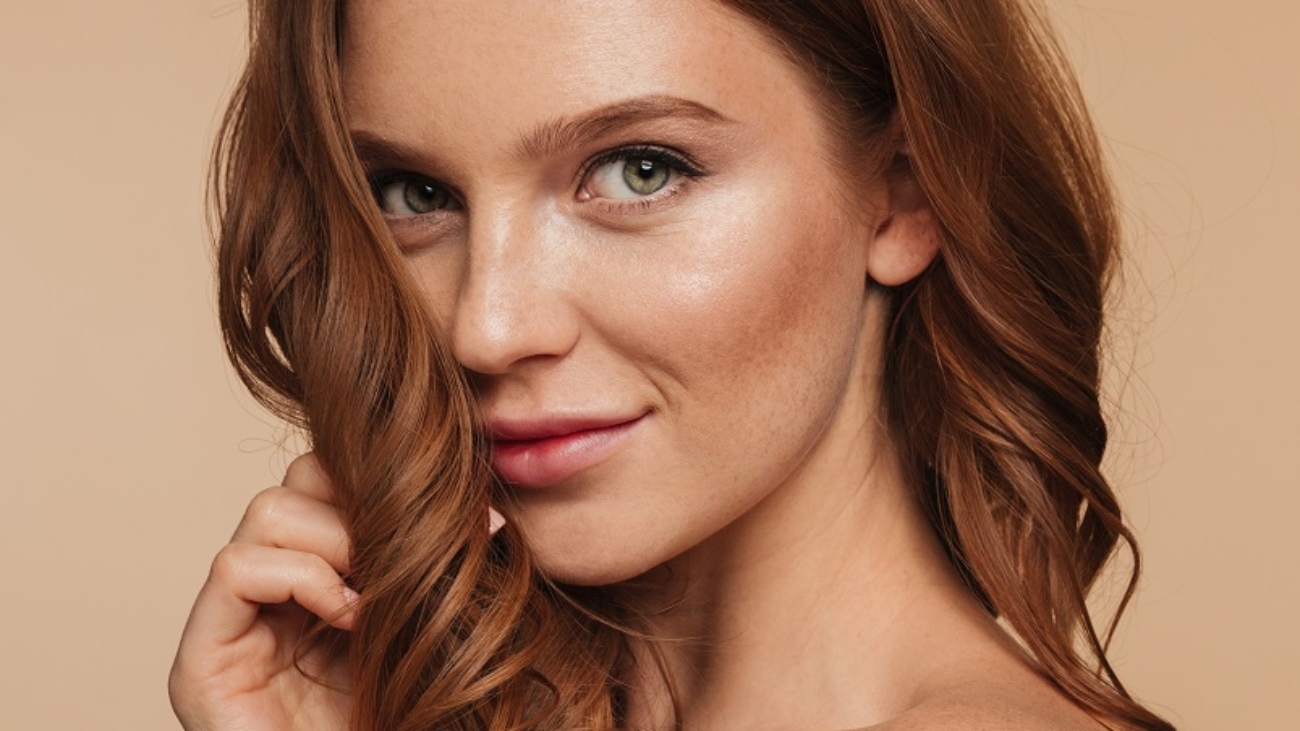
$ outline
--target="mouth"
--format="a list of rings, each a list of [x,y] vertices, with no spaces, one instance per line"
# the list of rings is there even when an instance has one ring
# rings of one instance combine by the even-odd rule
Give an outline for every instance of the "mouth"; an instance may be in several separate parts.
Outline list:
[[[502,478],[515,486],[534,489],[550,487],[606,460],[627,443],[637,425],[644,420],[648,412],[632,418],[596,419],[546,419],[526,421],[490,421],[493,467]]]

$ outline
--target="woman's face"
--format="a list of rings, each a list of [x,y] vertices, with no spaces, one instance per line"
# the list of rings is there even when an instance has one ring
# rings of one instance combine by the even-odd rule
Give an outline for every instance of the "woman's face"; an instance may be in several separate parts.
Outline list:
[[[713,3],[684,0],[370,0],[348,4],[343,70],[349,124],[396,241],[463,366],[472,372],[494,443],[494,463],[518,500],[505,510],[525,531],[545,570],[561,581],[598,585],[635,576],[724,531],[803,473],[809,458],[834,452],[832,423],[850,403],[870,403],[859,361],[873,235],[886,214],[886,189],[868,177],[850,189],[814,97],[797,69],[750,21]]]

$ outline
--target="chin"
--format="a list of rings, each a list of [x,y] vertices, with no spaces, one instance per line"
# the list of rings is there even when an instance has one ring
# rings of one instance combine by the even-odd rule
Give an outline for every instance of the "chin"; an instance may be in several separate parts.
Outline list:
[[[632,578],[638,574],[607,570],[601,567],[581,567],[567,566],[553,567],[545,565],[539,565],[540,570],[548,579],[562,585],[578,587],[597,587],[614,585]]]
[[[586,587],[606,586],[623,582],[645,574],[670,558],[634,545],[630,541],[611,536],[597,536],[589,532],[567,531],[561,540],[550,541],[546,535],[529,535],[527,539],[539,571],[551,580],[561,584]]]

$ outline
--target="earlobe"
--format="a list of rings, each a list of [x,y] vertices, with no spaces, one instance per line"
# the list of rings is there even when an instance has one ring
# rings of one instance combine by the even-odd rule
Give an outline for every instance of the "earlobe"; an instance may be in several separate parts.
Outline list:
[[[875,230],[867,257],[867,273],[871,280],[885,286],[903,285],[923,272],[938,253],[940,240],[939,229],[928,197],[913,176],[905,155],[900,155],[901,163],[892,167],[888,184],[888,214]]]

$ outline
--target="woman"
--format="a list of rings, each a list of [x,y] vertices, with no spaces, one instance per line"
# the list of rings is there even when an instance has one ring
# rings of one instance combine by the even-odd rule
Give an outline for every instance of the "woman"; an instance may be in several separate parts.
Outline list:
[[[221,313],[230,353],[250,389],[310,433],[315,450],[254,502],[198,598],[170,680],[174,706],[187,729],[718,729],[1171,728],[1128,696],[1109,665],[1084,597],[1119,541],[1134,546],[1098,465],[1107,439],[1097,400],[1102,301],[1116,243],[1113,208],[1085,112],[1034,11],[1009,0],[558,2],[373,0],[363,3],[254,2],[251,59],[218,153]]]

